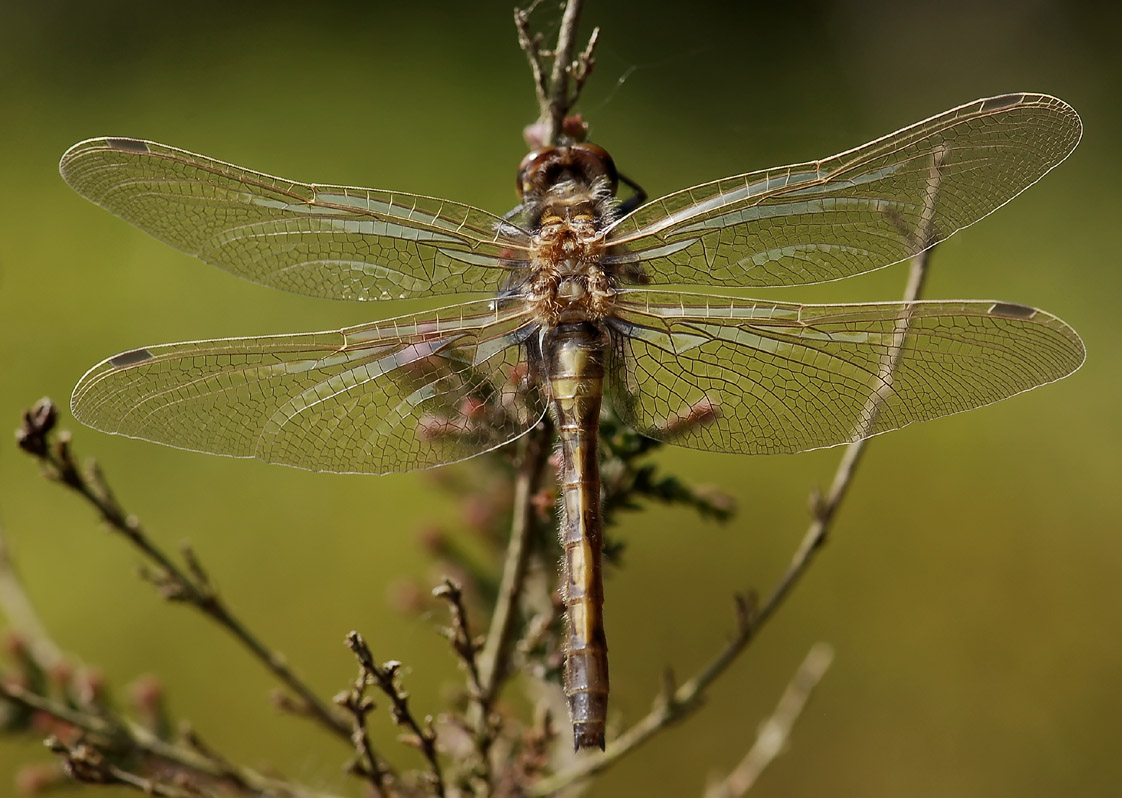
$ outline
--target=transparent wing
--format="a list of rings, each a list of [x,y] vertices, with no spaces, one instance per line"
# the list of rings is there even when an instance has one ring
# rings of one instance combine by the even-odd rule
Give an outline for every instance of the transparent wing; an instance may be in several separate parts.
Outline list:
[[[1064,322],[1042,311],[1020,305],[983,301],[805,305],[634,290],[619,296],[617,316],[609,320],[611,336],[608,395],[622,421],[646,436],[691,448],[740,453],[791,453],[849,442],[910,424],[982,406],[1064,377],[1077,369],[1084,359],[1083,341]]]
[[[609,235],[609,243],[623,245],[606,262],[620,264],[654,261],[644,271],[650,283],[704,284],[753,287],[809,284],[852,276],[904,260],[982,218],[1026,189],[1067,157],[1079,141],[1082,128],[1077,112],[1061,100],[1040,94],[1014,94],[975,101],[825,160],[749,173],[690,188],[649,203],[617,222]]]
[[[64,178],[78,193],[166,243],[232,273],[258,283],[310,296],[355,300],[394,299],[448,293],[494,291],[510,269],[526,268],[526,234],[510,223],[484,211],[449,201],[399,192],[300,183],[273,177],[153,142],[119,138],[101,138],[78,143],[64,154],[59,168]]]
[[[330,332],[188,342],[143,348],[115,356],[94,367],[78,382],[71,401],[76,419],[101,430],[187,449],[237,457],[250,457],[311,470],[350,473],[386,473],[425,468],[461,460],[506,443],[530,429],[544,415],[546,404],[538,387],[536,326],[522,313],[493,310],[493,303],[480,301]]]

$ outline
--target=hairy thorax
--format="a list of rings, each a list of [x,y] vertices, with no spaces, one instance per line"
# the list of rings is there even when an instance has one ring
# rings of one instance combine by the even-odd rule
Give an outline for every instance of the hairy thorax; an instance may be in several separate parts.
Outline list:
[[[532,238],[533,272],[529,294],[539,317],[546,326],[587,321],[595,322],[611,313],[616,281],[605,270],[602,264],[604,252],[604,217],[597,199],[573,201],[566,197],[555,197],[542,213],[538,229]]]

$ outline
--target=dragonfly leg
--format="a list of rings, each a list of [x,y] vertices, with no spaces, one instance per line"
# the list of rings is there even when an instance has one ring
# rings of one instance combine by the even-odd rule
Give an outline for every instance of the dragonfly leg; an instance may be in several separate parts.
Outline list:
[[[618,174],[619,181],[630,188],[634,193],[620,204],[619,209],[621,215],[625,215],[636,209],[646,202],[648,196],[644,189],[634,181],[622,174]]]

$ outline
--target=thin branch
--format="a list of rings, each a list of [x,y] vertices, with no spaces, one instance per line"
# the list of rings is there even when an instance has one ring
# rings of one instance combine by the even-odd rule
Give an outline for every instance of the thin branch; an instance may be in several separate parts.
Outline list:
[[[502,575],[487,635],[477,658],[475,645],[466,628],[466,618],[456,590],[453,610],[454,622],[463,626],[466,649],[459,654],[468,667],[472,705],[468,720],[473,729],[474,744],[479,756],[478,766],[482,779],[488,781],[492,770],[491,748],[498,731],[498,723],[493,716],[492,710],[499,691],[511,669],[520,600],[524,598],[526,573],[530,563],[531,543],[536,531],[537,508],[534,502],[549,455],[549,446],[552,436],[552,425],[544,421],[520,439],[514,495],[512,499],[511,533],[507,546]]]
[[[61,702],[43,696],[7,679],[0,679],[0,698],[32,712],[41,712],[59,721],[94,734],[111,739],[124,732],[121,727],[98,715],[87,713]]]
[[[359,674],[350,690],[344,692],[336,696],[335,702],[353,716],[352,732],[350,737],[357,756],[350,767],[351,771],[366,778],[377,797],[387,795],[387,781],[390,775],[380,761],[373,748],[367,728],[366,718],[375,706],[374,701],[364,695],[369,679],[365,665],[360,664]],[[355,650],[354,638],[366,645],[358,634],[353,632],[347,638],[346,643],[349,648]]]
[[[755,742],[742,760],[724,779],[708,788],[705,793],[705,798],[739,798],[751,789],[767,766],[786,749],[794,726],[813,692],[829,667],[834,656],[832,648],[824,643],[818,643],[810,650],[786,689],[773,713],[760,725]]]
[[[433,590],[433,596],[446,600],[450,609],[452,625],[446,632],[448,638],[467,671],[471,693],[476,700],[483,694],[483,690],[477,656],[480,646],[471,632],[463,599],[463,588],[459,583],[446,576],[443,585]]]
[[[599,29],[594,29],[584,50],[576,56],[576,34],[584,0],[567,0],[561,19],[556,47],[551,51],[543,51],[541,35],[532,33],[529,27],[529,17],[539,3],[535,2],[527,9],[515,9],[514,18],[520,46],[526,55],[532,71],[539,108],[540,141],[544,144],[556,144],[562,132],[565,118],[578,99],[581,91],[595,64],[594,54],[599,35]],[[547,80],[544,62],[545,58],[552,58],[552,66]]]
[[[57,411],[49,399],[43,399],[32,410],[24,414],[24,425],[17,433],[19,445],[42,462],[52,478],[76,492],[95,508],[111,529],[121,535],[144,555],[156,568],[155,572],[146,572],[145,576],[157,586],[166,598],[192,606],[217,623],[231,634],[282,683],[300,698],[300,709],[335,734],[349,741],[351,725],[321,698],[289,668],[283,655],[269,648],[236,617],[215,590],[198,560],[189,549],[184,552],[186,568],[180,567],[153,542],[136,517],[127,513],[115,498],[100,470],[93,466],[85,473],[78,466],[70,446],[70,436],[66,433],[59,434],[57,442],[50,439],[57,417]]]
[[[16,572],[2,527],[0,527],[0,610],[7,618],[11,628],[22,636],[31,650],[31,657],[46,670],[50,670],[63,662],[63,655],[57,644],[53,640],[40,620]]]
[[[541,36],[532,32],[529,27],[529,17],[538,5],[537,0],[527,9],[514,8],[514,20],[520,47],[526,55],[533,76],[535,91],[539,106],[544,114],[549,104],[549,92],[543,67],[543,58],[541,50]]]
[[[592,73],[595,63],[594,52],[599,40],[599,30],[597,26],[592,32],[585,48],[573,63],[572,73],[573,83],[573,89],[569,105],[574,104],[582,91],[585,83]]]
[[[512,512],[511,531],[499,592],[479,664],[480,684],[479,703],[484,712],[489,711],[506,673],[516,625],[517,606],[523,591],[523,585],[530,554],[530,542],[535,530],[536,509],[533,501],[549,456],[552,425],[542,424],[523,437],[519,454]]]
[[[45,745],[54,753],[62,756],[66,773],[75,781],[83,784],[120,785],[163,798],[197,798],[215,795],[209,791],[194,787],[186,789],[151,780],[126,770],[111,762],[99,748],[84,742],[68,745],[52,735],[45,740]]]
[[[584,0],[567,0],[561,22],[556,49],[553,54],[553,66],[550,82],[548,116],[543,116],[543,120],[547,122],[545,141],[554,142],[561,131],[563,119],[573,102],[569,93],[569,79],[573,65],[573,59],[576,43],[576,32]]]
[[[436,747],[436,737],[431,717],[426,719],[424,728],[418,723],[408,705],[409,695],[396,684],[396,675],[402,663],[392,660],[379,667],[364,639],[357,631],[347,634],[346,643],[359,661],[360,673],[355,685],[355,691],[361,698],[361,692],[367,684],[375,684],[391,701],[391,715],[395,723],[410,730],[414,737],[410,742],[420,750],[429,764],[431,785],[436,795],[442,798],[445,794],[444,778]],[[364,744],[368,751],[370,745],[367,739]],[[374,705],[370,704],[365,707],[366,712]]]
[[[31,712],[40,713],[105,741],[105,745],[113,750],[131,751],[163,761],[173,769],[215,781],[231,781],[244,785],[243,794],[259,796],[285,796],[289,798],[335,798],[329,794],[314,791],[283,781],[267,778],[248,768],[234,766],[186,747],[173,744],[161,739],[143,726],[122,719],[110,718],[82,711],[57,700],[37,694],[5,679],[0,679],[0,698]]]
[[[556,774],[532,788],[532,795],[547,795],[604,770],[662,730],[697,709],[706,690],[737,658],[779,608],[795,585],[800,581],[827,537],[839,506],[847,493],[869,438],[864,437],[847,447],[835,473],[829,493],[825,498],[814,496],[812,520],[790,564],[766,601],[757,609],[746,599],[737,599],[738,628],[732,640],[696,675],[676,689],[667,689],[650,712],[608,746],[604,753],[587,757],[568,770]],[[861,415],[862,424],[855,432],[855,437],[873,432],[884,397],[883,389],[891,384],[892,375],[897,365],[910,318],[905,316],[895,331],[893,342],[880,366],[880,388],[871,394]],[[938,150],[933,154],[923,212],[913,243],[917,249],[936,239],[933,220],[946,150]],[[903,302],[913,304],[921,295],[934,247],[928,245],[911,258],[909,276]]]
[[[224,756],[208,744],[202,740],[198,733],[187,723],[182,723],[180,729],[180,735],[184,744],[215,766],[216,771],[222,773],[224,781],[228,781],[244,792],[252,787],[242,779],[242,775],[238,768]]]

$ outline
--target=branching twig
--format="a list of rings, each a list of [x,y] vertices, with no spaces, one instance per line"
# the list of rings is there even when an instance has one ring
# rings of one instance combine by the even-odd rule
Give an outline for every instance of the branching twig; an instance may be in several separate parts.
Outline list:
[[[461,585],[449,577],[445,577],[443,585],[433,590],[433,596],[444,599],[448,603],[452,618],[452,625],[447,631],[448,638],[468,673],[469,685],[473,698],[478,700],[483,692],[477,655],[481,645],[471,633],[463,598],[463,590]]]
[[[526,55],[532,71],[539,108],[539,123],[543,126],[541,141],[545,144],[555,144],[562,130],[565,117],[576,102],[583,87],[595,64],[594,53],[600,30],[594,29],[584,50],[576,58],[576,32],[584,0],[567,0],[562,16],[556,48],[551,51],[542,50],[541,36],[530,32],[528,20],[537,3],[533,3],[528,9],[515,9],[514,18],[520,45]],[[553,58],[548,82],[544,63],[545,58]]]
[[[573,767],[535,785],[533,795],[547,795],[604,770],[662,730],[695,710],[708,687],[731,665],[778,609],[806,571],[826,539],[837,510],[846,494],[869,438],[863,437],[846,448],[835,474],[828,495],[823,499],[816,496],[812,506],[813,518],[790,564],[765,602],[756,609],[753,602],[737,599],[737,633],[712,661],[687,682],[661,696],[652,710],[607,747],[604,753],[588,757]],[[944,153],[938,150],[933,158],[924,209],[918,229],[914,231],[915,242],[920,246],[936,239],[932,227],[936,200],[938,196]],[[921,295],[933,247],[927,247],[911,258],[909,276],[903,303],[913,304]],[[890,385],[907,329],[906,316],[895,332],[894,341],[882,363],[878,381],[881,386]],[[884,395],[876,389],[870,396],[862,415],[864,428],[855,431],[855,437],[873,432]]]
[[[349,741],[350,725],[331,706],[321,700],[309,686],[293,672],[281,654],[269,648],[236,617],[212,586],[197,558],[188,548],[184,552],[185,567],[178,566],[146,533],[136,517],[126,513],[113,495],[102,473],[95,466],[84,472],[78,466],[70,445],[70,436],[64,432],[54,441],[51,436],[57,417],[57,411],[49,399],[44,399],[24,415],[24,425],[17,433],[20,446],[41,461],[52,478],[76,492],[96,509],[112,530],[120,534],[144,555],[155,567],[155,572],[145,572],[146,578],[156,584],[166,598],[193,606],[229,632],[282,683],[299,697],[301,710],[337,735]]]
[[[362,692],[367,684],[374,684],[391,700],[391,715],[395,723],[410,730],[414,738],[408,741],[420,750],[429,764],[431,785],[436,796],[445,796],[445,786],[441,766],[436,748],[436,737],[431,716],[425,719],[424,728],[419,724],[408,705],[409,695],[396,684],[396,675],[402,663],[395,661],[390,661],[380,666],[374,661],[373,656],[364,638],[357,632],[353,631],[347,635],[346,644],[359,660],[360,672],[355,684],[354,693],[361,700]],[[364,757],[370,749],[363,727],[361,741]],[[373,703],[362,703],[361,714],[365,715],[373,707]],[[356,724],[362,725],[359,719],[361,715],[356,712]]]
[[[642,509],[644,499],[694,508],[702,517],[723,522],[729,520],[735,512],[735,503],[731,496],[711,488],[692,485],[674,476],[662,474],[656,465],[649,462],[648,455],[665,444],[643,436],[626,426],[613,412],[602,413],[599,431],[600,444],[603,455],[601,466],[601,510],[606,527],[613,525],[621,511]]]
[[[89,747],[137,753],[163,762],[172,770],[217,782],[235,782],[243,786],[241,794],[251,796],[285,796],[289,798],[334,798],[329,795],[299,787],[289,782],[266,778],[253,770],[233,766],[183,746],[173,744],[161,739],[144,727],[121,719],[104,717],[77,709],[61,701],[32,692],[6,679],[0,679],[0,699],[35,713],[40,713],[91,736],[84,744]]]
[[[68,732],[81,732],[81,740],[68,745],[52,734],[47,742],[49,748],[62,756],[66,774],[77,781],[124,784],[157,795],[175,796],[186,795],[182,790],[155,783],[139,775],[120,768],[105,756],[105,750],[123,753],[131,758],[139,755],[160,761],[182,775],[190,774],[211,781],[236,785],[242,795],[282,794],[295,795],[300,791],[267,783],[264,778],[248,770],[242,771],[224,761],[220,767],[211,767],[188,749],[168,743],[158,722],[147,726],[129,723],[117,717],[100,701],[82,707],[71,698],[57,700],[46,694],[47,685],[25,675],[21,678],[6,674],[0,680],[0,696],[6,704],[19,708],[30,716],[49,717]],[[68,673],[66,657],[50,638],[38,619],[18,579],[3,534],[0,530],[0,607],[25,646],[24,667],[36,672],[53,671],[56,675]],[[49,410],[41,410],[37,415],[41,422],[51,417]]]
[[[794,725],[814,690],[833,660],[833,650],[827,644],[819,643],[812,647],[782,696],[774,712],[759,727],[756,741],[738,765],[721,781],[710,786],[705,793],[705,798],[738,798],[750,790],[766,767],[786,749]]]
[[[543,64],[543,55],[541,49],[542,40],[540,34],[534,34],[529,27],[529,17],[539,3],[535,0],[527,9],[514,8],[514,21],[518,36],[520,47],[526,55],[533,77],[536,97],[544,119],[549,103],[549,90]]]
[[[65,703],[42,696],[10,680],[0,678],[0,697],[15,705],[34,712],[39,712],[71,726],[111,740],[124,733],[122,728],[104,717],[84,712]]]
[[[160,798],[205,798],[213,793],[197,788],[185,789],[160,782],[155,782],[118,766],[109,760],[99,748],[84,742],[69,745],[64,743],[56,737],[50,735],[44,743],[54,753],[62,757],[66,773],[75,781],[80,783],[106,785],[123,785]]]
[[[360,664],[359,674],[350,690],[341,693],[335,697],[336,704],[344,708],[353,718],[351,737],[356,757],[350,767],[351,771],[365,777],[368,781],[376,796],[383,796],[387,794],[387,781],[390,775],[379,759],[374,750],[368,733],[366,721],[367,716],[375,707],[374,700],[364,695],[369,679],[365,665]],[[365,643],[357,633],[352,632],[347,638],[346,643],[350,649],[355,650],[352,638],[360,642],[365,649]]]

